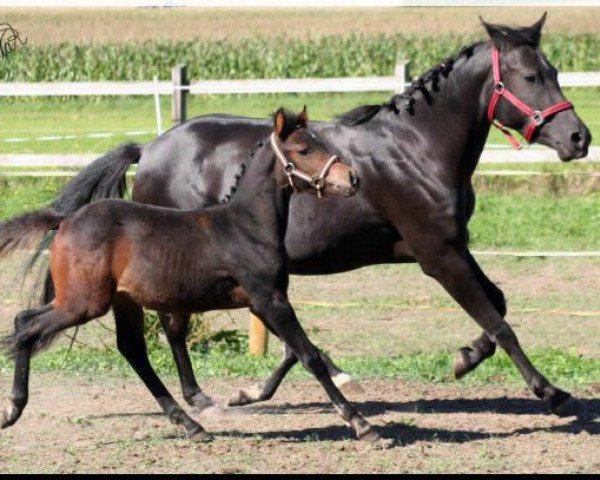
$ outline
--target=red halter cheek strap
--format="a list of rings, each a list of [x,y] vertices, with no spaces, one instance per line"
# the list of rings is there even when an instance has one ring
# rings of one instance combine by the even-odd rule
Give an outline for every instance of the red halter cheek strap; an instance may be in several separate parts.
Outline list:
[[[559,112],[574,108],[572,103],[566,100],[557,103],[541,111],[535,110],[523,102],[512,93],[506,89],[501,79],[500,66],[500,51],[495,47],[492,48],[492,61],[494,81],[494,91],[488,109],[488,121],[501,131],[514,148],[518,150],[522,148],[523,144],[516,139],[504,125],[494,118],[496,107],[501,97],[503,97],[517,108],[530,119],[525,127],[523,135],[524,139],[529,143],[534,133],[545,121],[549,117]]]

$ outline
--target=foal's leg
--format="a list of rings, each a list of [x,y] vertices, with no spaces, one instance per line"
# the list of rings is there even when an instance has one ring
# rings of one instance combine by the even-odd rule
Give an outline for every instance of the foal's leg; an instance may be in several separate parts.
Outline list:
[[[438,281],[448,292],[485,331],[487,335],[494,339],[508,354],[535,395],[548,403],[553,413],[564,416],[577,414],[580,406],[568,393],[553,386],[545,377],[540,374],[523,351],[513,330],[500,314],[489,298],[479,281],[473,265],[476,264],[465,245],[461,247],[448,241],[442,236],[437,237],[433,230],[423,230],[423,234],[413,240],[415,255],[425,273]]]
[[[15,330],[14,334],[3,339],[3,346],[14,353],[15,366],[13,386],[10,399],[6,402],[4,410],[0,416],[0,428],[5,428],[14,424],[20,417],[28,401],[28,394],[30,359],[36,349],[48,343],[60,331],[82,322],[82,317],[69,315],[55,309],[51,303],[40,308],[21,311],[14,319]]]
[[[455,378],[460,379],[475,368],[486,359],[494,355],[496,348],[496,342],[484,331],[480,336],[472,342],[471,346],[461,348],[456,355],[454,365],[454,370]],[[470,252],[467,251],[467,259],[486,295],[500,316],[505,317],[507,310],[505,298],[503,293],[485,274],[475,260]]]
[[[335,385],[328,374],[327,369],[318,349],[311,343],[301,326],[292,307],[286,297],[284,293],[277,291],[267,297],[258,298],[252,302],[254,311],[276,332],[280,339],[286,343],[294,354],[302,363],[305,368],[314,375],[324,388],[342,419],[352,427],[359,439],[375,440],[379,438],[370,425],[363,417],[347,400]]]
[[[287,343],[284,343],[284,355],[282,361],[266,381],[262,384],[258,384],[246,389],[241,389],[229,399],[228,406],[240,406],[271,399],[281,383],[291,368],[297,364],[298,359]],[[325,353],[319,351],[319,354],[326,367],[328,374],[332,379],[337,388],[344,393],[363,393],[362,387],[347,374],[338,368]],[[259,316],[256,312],[252,312],[257,316]],[[277,336],[276,332],[270,332],[272,333]],[[265,320],[261,320],[266,324]]]
[[[216,411],[220,411],[218,405],[208,396],[202,392],[196,381],[187,349],[186,343],[185,343],[188,331],[190,315],[175,314],[171,314],[163,312],[157,312],[164,329],[176,364],[184,398],[189,405],[193,406],[198,413],[211,409]]]
[[[171,422],[177,425],[183,425],[188,436],[200,439],[209,439],[210,435],[183,410],[173,398],[156,374],[148,359],[143,332],[143,325],[144,317],[142,308],[126,296],[117,294],[113,300],[113,309],[116,325],[117,342],[118,348],[155,398]]]

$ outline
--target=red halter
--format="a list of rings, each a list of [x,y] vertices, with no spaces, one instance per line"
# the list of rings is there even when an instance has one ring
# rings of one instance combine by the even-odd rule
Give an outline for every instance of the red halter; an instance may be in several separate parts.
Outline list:
[[[492,48],[492,61],[494,80],[494,91],[488,109],[488,121],[502,132],[514,148],[518,150],[522,148],[523,144],[516,139],[508,130],[504,125],[494,118],[497,104],[501,97],[503,97],[515,106],[529,118],[529,122],[526,126],[523,136],[526,141],[529,142],[537,128],[541,126],[547,118],[559,112],[574,108],[572,103],[565,100],[557,103],[541,111],[535,110],[527,105],[506,89],[501,79],[500,68],[500,51],[495,47]]]

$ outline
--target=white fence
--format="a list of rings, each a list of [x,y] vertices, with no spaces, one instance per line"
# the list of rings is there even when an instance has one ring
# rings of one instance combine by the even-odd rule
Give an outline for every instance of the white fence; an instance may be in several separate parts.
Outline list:
[[[400,63],[396,68],[395,76],[340,78],[269,79],[265,80],[216,80],[198,81],[186,86],[177,86],[168,81],[154,82],[150,81],[130,82],[67,82],[45,83],[0,83],[0,97],[45,96],[82,96],[171,94],[178,89],[188,91],[192,94],[239,94],[262,93],[339,92],[396,91],[401,91],[407,84],[405,77],[405,65]],[[559,81],[562,87],[600,87],[600,72],[565,72],[559,74]]]

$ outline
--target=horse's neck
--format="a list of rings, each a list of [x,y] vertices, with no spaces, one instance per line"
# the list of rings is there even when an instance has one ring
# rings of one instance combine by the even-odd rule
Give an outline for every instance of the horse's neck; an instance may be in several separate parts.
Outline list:
[[[490,127],[487,117],[487,109],[491,94],[492,67],[490,57],[490,44],[486,43],[475,47],[473,54],[469,58],[463,56],[456,60],[453,69],[445,79],[441,77],[438,91],[431,92],[429,84],[428,86],[431,103],[426,100],[421,92],[415,92],[416,105],[414,105],[415,113],[411,117],[406,111],[399,115],[390,114],[401,126],[416,130],[421,138],[426,137],[433,158],[450,162],[462,162],[458,166],[463,173],[471,174],[476,166],[488,136]],[[400,136],[399,142],[403,141]],[[444,158],[440,159],[441,154]]]
[[[265,238],[265,240],[283,242],[287,227],[288,213],[291,194],[291,189],[282,187],[278,181],[277,174],[277,161],[270,145],[268,144],[259,149],[250,163],[245,173],[240,180],[236,193],[232,197],[229,207],[238,215],[248,218],[256,227],[254,234]]]

